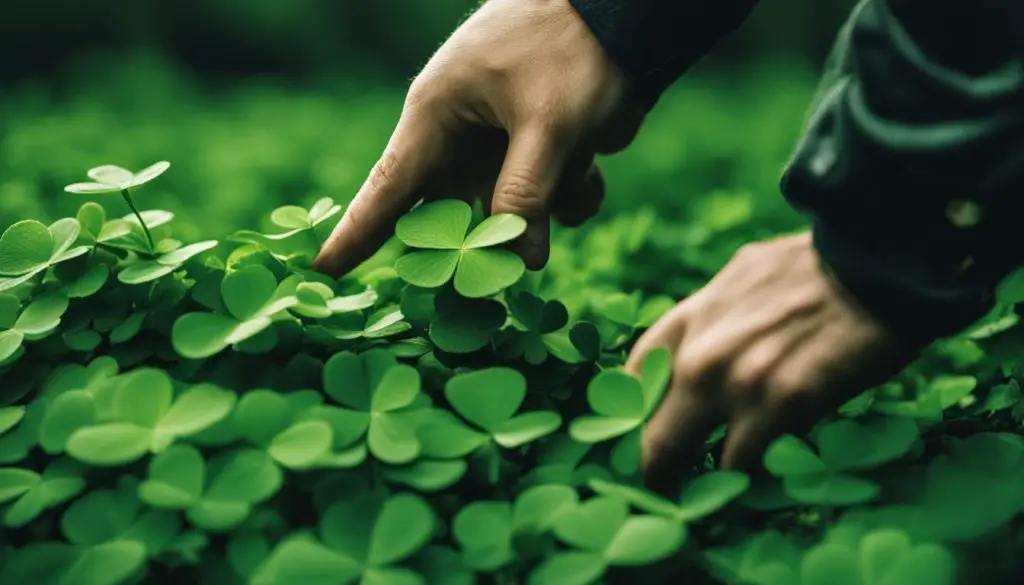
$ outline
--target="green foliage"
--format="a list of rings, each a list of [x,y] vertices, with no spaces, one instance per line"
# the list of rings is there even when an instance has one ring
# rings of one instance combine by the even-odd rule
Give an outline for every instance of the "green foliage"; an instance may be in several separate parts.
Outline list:
[[[654,352],[637,380],[621,369],[635,338],[726,261],[739,242],[796,226],[774,201],[775,171],[789,147],[782,124],[797,110],[781,76],[755,98],[680,90],[651,115],[691,119],[684,147],[674,126],[653,120],[625,158],[609,160],[610,215],[578,231],[554,230],[551,262],[545,271],[457,275],[466,253],[495,253],[520,229],[511,217],[487,223],[458,200],[423,204],[381,254],[339,281],[314,273],[308,265],[345,204],[328,196],[355,190],[393,112],[349,101],[345,140],[321,138],[336,101],[254,93],[232,96],[221,109],[181,112],[200,135],[126,125],[119,141],[105,134],[94,150],[118,160],[174,158],[176,168],[142,190],[138,216],[119,201],[87,202],[76,196],[18,198],[18,184],[47,195],[95,163],[89,128],[108,128],[106,117],[64,116],[50,126],[30,113],[5,136],[4,236],[0,238],[0,573],[0,582],[72,585],[344,583],[404,584],[685,582],[776,585],[1000,583],[1019,570],[1024,482],[1018,275],[1002,287],[1000,308],[965,334],[936,344],[904,373],[852,400],[804,436],[783,437],[768,451],[766,478],[714,470],[722,433],[709,438],[705,462],[678,493],[655,495],[640,487],[639,459],[641,430],[667,387],[668,354]],[[437,252],[455,265],[429,283],[408,284],[402,258]],[[696,196],[714,182],[731,188]]]

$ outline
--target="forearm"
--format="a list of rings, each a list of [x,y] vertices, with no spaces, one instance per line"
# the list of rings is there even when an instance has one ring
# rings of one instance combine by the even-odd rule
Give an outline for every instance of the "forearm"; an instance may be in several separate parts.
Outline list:
[[[663,91],[709,51],[722,38],[741,24],[758,0],[570,0],[611,57],[634,82],[638,95],[649,105],[653,105]]]
[[[1017,0],[954,1],[868,0],[853,16],[845,69],[827,89],[783,178],[782,189],[788,200],[814,217],[815,241],[823,258],[865,307],[906,338],[922,342],[960,330],[984,314],[992,305],[992,292],[999,280],[1024,260],[1013,223],[1024,209],[1024,79],[1019,31],[1024,24]]]

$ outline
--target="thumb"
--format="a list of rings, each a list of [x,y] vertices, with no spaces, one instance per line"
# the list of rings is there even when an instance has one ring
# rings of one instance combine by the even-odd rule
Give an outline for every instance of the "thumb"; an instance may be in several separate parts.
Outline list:
[[[547,128],[532,126],[522,128],[512,133],[505,160],[497,181],[491,205],[491,214],[509,213],[521,216],[527,221],[527,229],[523,236],[510,244],[511,249],[521,256],[529,269],[538,270],[544,267],[548,259],[550,244],[550,222],[549,213],[553,193],[559,182],[569,155],[568,141],[558,137]]]

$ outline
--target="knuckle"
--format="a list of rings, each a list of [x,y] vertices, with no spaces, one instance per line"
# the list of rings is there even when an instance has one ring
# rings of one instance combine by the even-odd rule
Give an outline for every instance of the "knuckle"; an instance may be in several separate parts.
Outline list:
[[[706,349],[697,349],[682,353],[677,360],[676,371],[680,379],[685,381],[685,385],[694,391],[700,393],[712,391],[720,380],[723,370],[727,367],[729,360],[728,354],[720,350],[708,348]]]
[[[394,177],[397,173],[400,163],[397,156],[393,153],[389,151],[383,153],[379,160],[375,163],[370,173],[368,180],[371,187],[376,190],[384,189],[393,183]]]
[[[798,409],[809,403],[814,396],[815,386],[809,377],[790,375],[776,375],[769,379],[765,390],[771,395],[774,402],[784,409]]]
[[[543,203],[541,193],[541,188],[536,179],[524,172],[510,172],[508,177],[504,180],[498,188],[494,200],[494,213],[511,213],[527,217],[536,215],[543,211]]]

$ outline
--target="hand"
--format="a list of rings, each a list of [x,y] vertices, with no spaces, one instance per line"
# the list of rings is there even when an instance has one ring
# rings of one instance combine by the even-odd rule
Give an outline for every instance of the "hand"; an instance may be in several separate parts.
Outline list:
[[[783,433],[804,433],[825,415],[859,393],[899,372],[917,353],[914,348],[903,347],[883,326],[868,314],[825,272],[808,233],[745,246],[705,287],[676,306],[637,341],[626,368],[636,375],[646,353],[660,346],[674,352],[672,380],[668,393],[646,429],[643,446],[645,479],[652,488],[672,491],[688,466],[697,463],[707,437],[720,423],[728,423],[721,466],[756,473],[761,470],[763,455],[769,443]]]
[[[567,0],[491,0],[473,15],[443,45],[412,84],[397,126],[384,152],[315,261],[314,268],[336,276],[344,274],[374,253],[393,233],[394,221],[421,199],[455,197],[482,200],[490,213],[514,213],[528,220],[528,231],[512,245],[532,270],[544,267],[549,253],[549,212],[567,225],[578,225],[596,213],[604,195],[604,182],[594,160],[595,154],[620,151],[635,137],[644,113],[628,96],[627,82]]]

